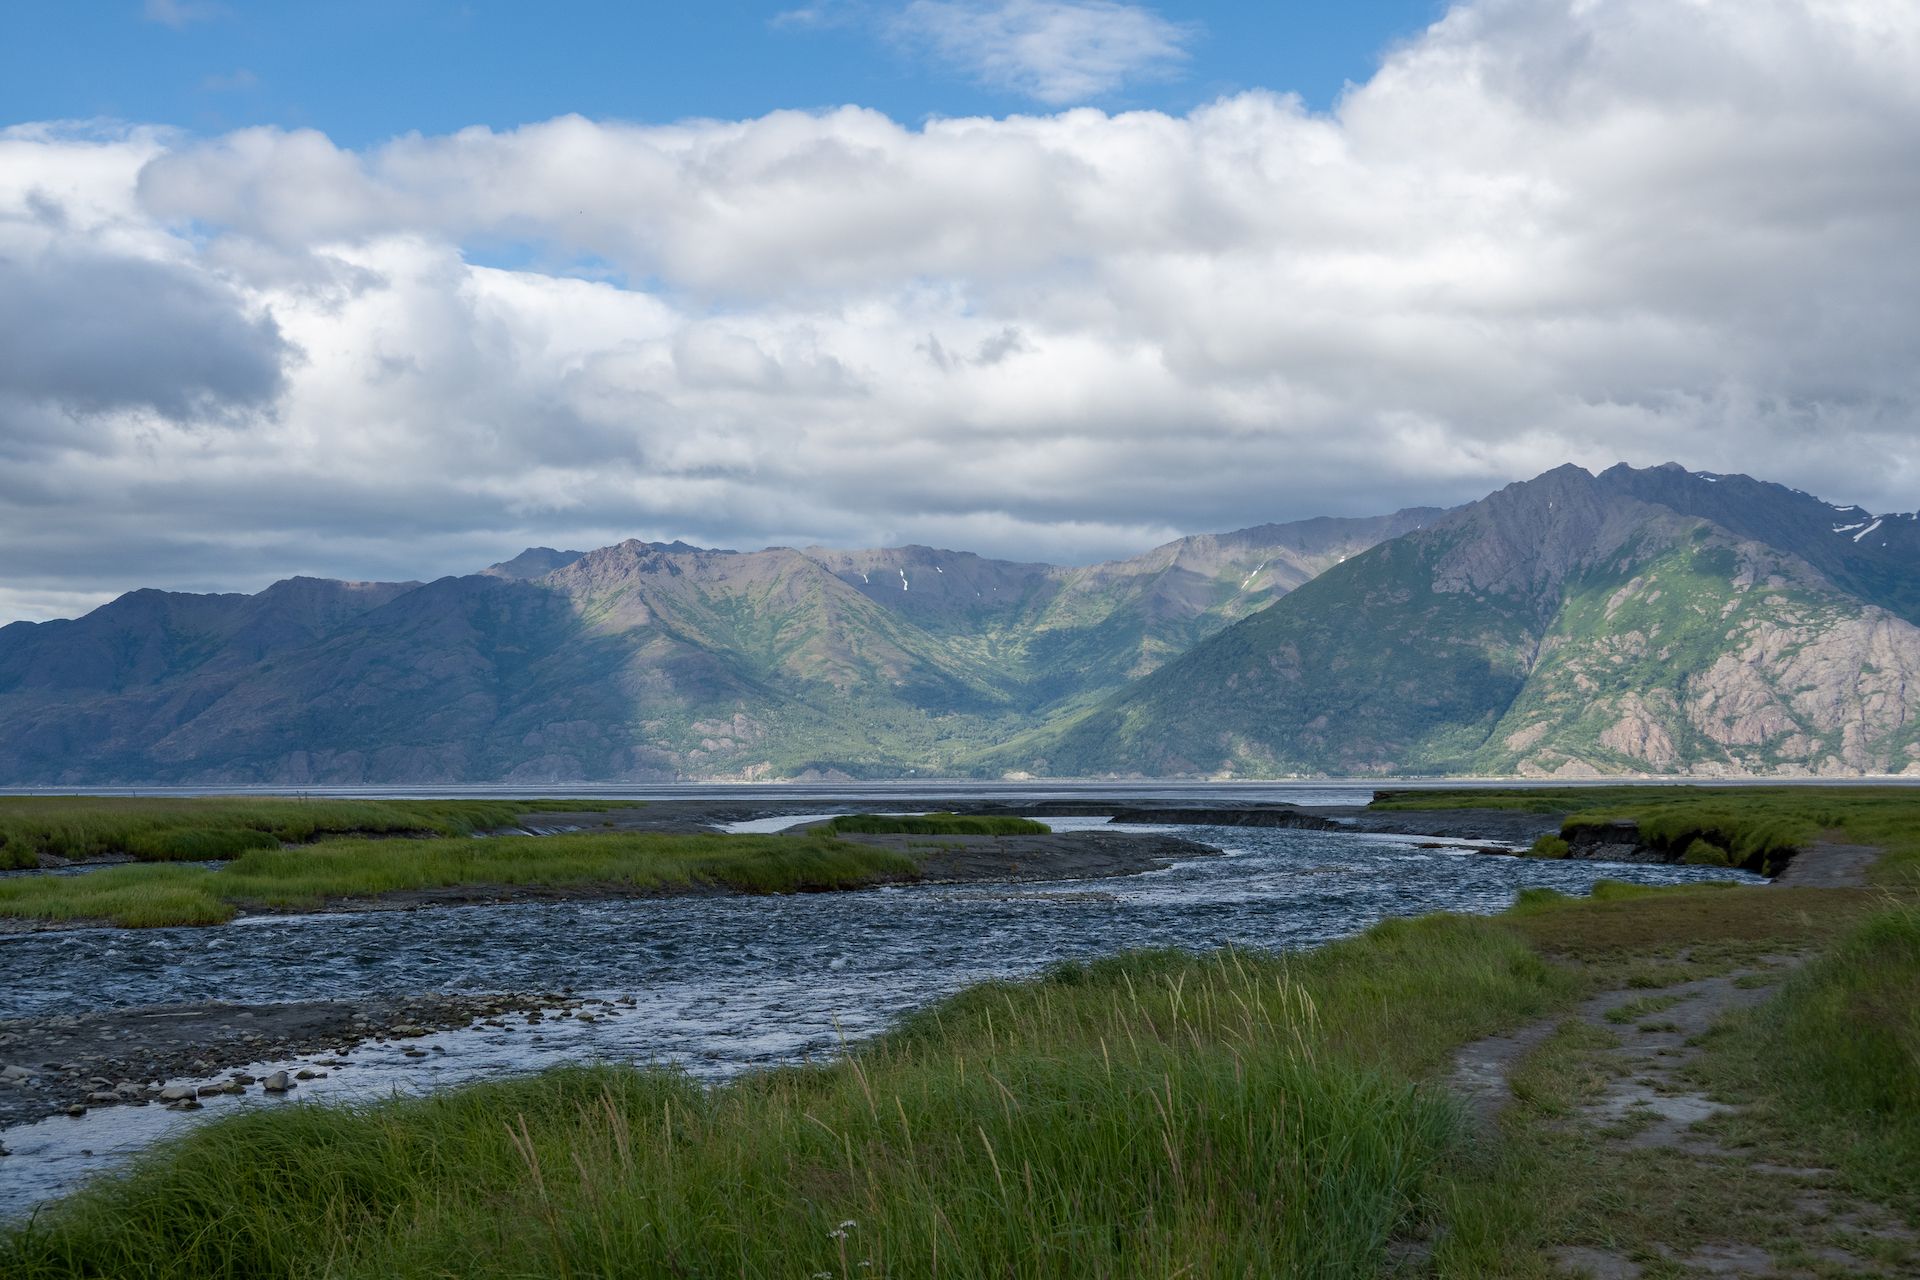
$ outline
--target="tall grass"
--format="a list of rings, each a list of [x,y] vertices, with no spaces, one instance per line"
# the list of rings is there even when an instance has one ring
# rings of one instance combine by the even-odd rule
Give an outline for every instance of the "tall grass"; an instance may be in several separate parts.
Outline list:
[[[1905,901],[1876,913],[1789,980],[1773,1000],[1735,1023],[1732,1033],[1714,1045],[1708,1064],[1721,1086],[1761,1099],[1774,1122],[1788,1132],[1816,1137],[1862,1190],[1890,1203],[1905,1203],[1916,1224],[1920,1224],[1920,1205],[1911,1198],[1920,1183],[1920,905]]]
[[[603,810],[628,806],[622,802],[479,800],[352,800],[285,797],[208,798],[37,796],[0,798],[0,867],[32,868],[43,853],[73,860],[123,854],[145,861],[188,861],[227,858],[249,850],[333,834],[463,835],[511,825],[521,814],[546,810]]]
[[[52,1211],[0,1243],[0,1270],[11,1276],[134,1275],[171,1277],[289,1275],[972,1277],[1377,1274],[1392,1236],[1413,1226],[1459,1132],[1452,1104],[1411,1077],[1458,1040],[1541,1011],[1565,995],[1564,983],[1498,922],[1444,917],[1390,925],[1310,955],[1144,953],[1061,969],[1036,982],[978,987],[828,1066],[757,1073],[709,1090],[671,1072],[583,1068],[348,1110],[302,1105],[214,1122]]]
[[[797,841],[786,837],[583,833],[543,837],[457,838],[398,841],[347,839],[250,852],[219,868],[154,865],[117,866],[72,875],[27,877],[0,881],[0,915],[55,920],[102,919],[128,927],[217,924],[231,919],[240,908],[305,909],[344,899],[367,899],[408,891],[533,886],[552,888],[607,886],[626,891],[681,891],[703,887],[750,892],[785,892],[849,887],[915,876],[919,864],[896,852],[830,840]]]
[[[903,816],[861,814],[839,816],[815,829],[840,834],[974,835],[1000,836],[1004,835],[1049,834],[1050,828],[1042,822],[1011,816],[966,816],[944,812],[923,815]]]

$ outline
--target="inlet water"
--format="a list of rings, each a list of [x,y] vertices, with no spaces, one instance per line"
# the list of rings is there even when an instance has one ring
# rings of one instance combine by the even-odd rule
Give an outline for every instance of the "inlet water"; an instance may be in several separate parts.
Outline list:
[[[1523,887],[1544,886],[1579,895],[1602,877],[1656,885],[1730,877],[1726,870],[1499,858],[1409,838],[1281,829],[1111,827],[1096,820],[1061,820],[1055,829],[1171,830],[1222,852],[1135,877],[1067,883],[893,887],[850,893],[504,905],[268,918],[211,929],[97,930],[0,938],[0,1018],[206,1000],[252,1003],[424,992],[560,991],[636,1001],[634,1007],[586,1021],[561,1019],[451,1032],[408,1043],[428,1056],[407,1058],[399,1045],[368,1046],[296,1096],[356,1100],[439,1087],[576,1060],[670,1063],[712,1080],[755,1066],[822,1057],[915,1008],[981,979],[1027,977],[1057,962],[1152,946],[1300,948],[1354,933],[1383,918],[1435,911],[1497,912]],[[284,1105],[253,1097],[214,1100],[199,1114],[116,1106],[0,1131],[0,1216],[13,1216],[176,1128],[240,1105]]]

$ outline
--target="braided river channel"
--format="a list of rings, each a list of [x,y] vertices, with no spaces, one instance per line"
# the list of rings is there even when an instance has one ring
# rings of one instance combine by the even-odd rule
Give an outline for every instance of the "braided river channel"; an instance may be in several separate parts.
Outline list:
[[[253,1003],[423,992],[563,991],[616,1002],[587,1019],[506,1017],[472,1028],[358,1047],[286,1100],[257,1095],[211,1099],[196,1113],[117,1105],[0,1130],[0,1218],[15,1218],[165,1136],[238,1107],[367,1100],[588,1060],[669,1064],[713,1081],[753,1067],[832,1056],[843,1043],[880,1032],[900,1015],[983,979],[1030,977],[1061,961],[1143,947],[1296,949],[1352,934],[1383,918],[1439,911],[1494,913],[1530,885],[1583,894],[1600,878],[1659,884],[1735,876],[1723,869],[1502,858],[1412,837],[1269,828],[1181,826],[1176,833],[1221,851],[1142,875],[1080,882],[903,886],[844,893],[464,906],[401,912],[264,917],[208,929],[90,930],[0,937],[0,1019],[207,1000]],[[1048,819],[1055,830],[1177,830],[1110,826],[1098,818]],[[307,1059],[255,1064],[254,1074],[311,1064]]]

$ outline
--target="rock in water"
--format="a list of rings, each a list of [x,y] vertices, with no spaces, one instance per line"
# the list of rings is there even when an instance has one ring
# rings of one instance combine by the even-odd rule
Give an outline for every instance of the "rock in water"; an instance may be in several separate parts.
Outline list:
[[[272,1093],[286,1093],[297,1086],[284,1069],[273,1073],[262,1081],[262,1086],[265,1091]]]
[[[197,1087],[189,1085],[173,1085],[163,1088],[157,1095],[162,1102],[174,1102],[192,1100],[197,1096]]]

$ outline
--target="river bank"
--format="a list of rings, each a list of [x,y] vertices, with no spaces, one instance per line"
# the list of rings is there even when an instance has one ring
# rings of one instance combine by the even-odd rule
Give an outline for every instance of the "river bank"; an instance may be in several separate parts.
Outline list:
[[[583,1008],[585,1001],[560,993],[473,995],[425,993],[358,1000],[313,1000],[250,1004],[203,1002],[0,1020],[0,1128],[50,1115],[79,1115],[104,1106],[198,1106],[203,1087],[207,1098],[266,1091],[255,1077],[212,1079],[260,1062],[307,1057],[313,1062],[293,1066],[294,1084],[350,1065],[341,1059],[363,1044],[408,1039],[503,1018]],[[187,1077],[206,1083],[168,1092],[169,1086]]]
[[[355,1066],[331,1069],[295,1051],[179,1076],[170,1064],[120,1075],[174,1085],[222,1084],[228,1071],[330,1070],[288,1096],[356,1102],[398,1091],[436,1091],[576,1061],[671,1062],[713,1082],[752,1069],[818,1059],[974,982],[1027,977],[1051,964],[1134,947],[1202,950],[1228,942],[1261,949],[1299,949],[1351,934],[1379,919],[1426,910],[1497,912],[1530,884],[1584,894],[1599,876],[1624,873],[1648,883],[1683,883],[1701,873],[1666,867],[1619,869],[1486,857],[1419,838],[1271,828],[1106,829],[1102,818],[1065,819],[1047,840],[1090,851],[1124,840],[1125,862],[1077,864],[1080,880],[1021,880],[1048,870],[1001,854],[944,883],[912,882],[848,892],[757,896],[700,894],[648,899],[521,902],[249,918],[224,927],[53,932],[0,939],[0,958],[14,979],[0,993],[0,1009],[14,1020],[202,1002],[249,1007],[317,999],[368,1000],[437,991],[453,994],[574,991],[575,998],[625,1002],[531,1025],[513,1014],[414,1040],[319,1046]],[[0,1135],[16,1154],[0,1168],[0,1218],[107,1167],[134,1143],[176,1132],[147,1122],[164,1111],[110,1106]],[[255,1084],[245,1096],[213,1095],[193,1120],[269,1103]],[[49,1108],[85,1102],[93,1071]],[[767,838],[802,850],[815,841],[801,834]],[[960,842],[948,856],[978,858]]]
[[[104,1184],[0,1245],[18,1275],[65,1276],[80,1270],[159,1276],[254,1271],[324,1257],[345,1277],[433,1270],[496,1276],[617,1269],[763,1274],[1247,1274],[1625,1276],[1915,1274],[1913,1207],[1894,1200],[1904,1147],[1847,1148],[1848,1099],[1812,1096],[1765,1070],[1727,1075],[1745,1057],[1822,1053],[1829,1077],[1872,1040],[1837,1038],[1791,1010],[1824,1007],[1822,990],[1876,973],[1907,991],[1872,923],[1888,902],[1865,888],[1605,887],[1589,899],[1533,890],[1500,916],[1400,919],[1305,954],[1135,952],[960,992],[825,1066],[746,1075],[708,1089],[671,1074],[615,1067],[573,1068],[367,1108],[246,1111],[187,1135],[125,1179]],[[1466,855],[1465,866],[1517,865]]]
[[[1100,1210],[1122,1218],[1150,1207],[1160,1226],[1129,1238],[1112,1274],[1326,1267],[1367,1275],[1399,1258],[1404,1274],[1485,1275],[1537,1257],[1521,1274],[1558,1274],[1551,1249],[1578,1247],[1525,1205],[1528,1195],[1574,1206],[1578,1223],[1605,1221],[1582,1189],[1581,1157],[1533,1146],[1522,1170],[1474,1154],[1524,1119],[1526,1135],[1552,1134],[1565,1114],[1497,1108],[1492,1136],[1457,1130],[1421,1099],[1446,1087],[1459,1046],[1562,1021],[1605,992],[1754,991],[1762,959],[1818,954],[1883,900],[1859,888],[1657,888],[1734,874],[1646,864],[1608,868],[1426,848],[1418,836],[1253,826],[1187,826],[1219,851],[1151,874],[1050,887],[909,885],[840,895],[426,910],[409,917],[336,917],[213,931],[252,949],[222,958],[220,971],[245,980],[277,949],[317,952],[330,929],[354,929],[364,986],[398,945],[395,984],[435,980],[434,959],[479,941],[506,958],[545,947],[542,970],[601,999],[624,988],[640,997],[638,1010],[596,1010],[526,1065],[623,1056],[678,1017],[695,1038],[730,1024],[753,1036],[812,1017],[820,1027],[736,1061],[785,1064],[855,1042],[839,1065],[769,1073],[718,1068],[708,1089],[611,1067],[433,1092],[368,1120],[472,1166],[456,1194],[429,1169],[367,1164],[388,1212],[425,1216],[426,1235],[399,1241],[362,1222],[343,1275],[414,1269],[594,1269],[598,1234],[611,1233],[627,1258],[655,1258],[663,1241],[630,1235],[624,1214],[698,1198],[701,1217],[664,1219],[679,1260],[728,1271],[754,1258],[814,1261],[809,1242],[853,1221],[889,1243],[847,1258],[888,1274],[921,1274],[935,1247],[950,1275],[994,1270],[1079,1229],[1076,1205],[1131,1185],[1143,1198]],[[306,1146],[361,1150],[360,1113],[240,1106],[210,1129],[186,1134],[147,1195],[169,1204],[195,1180],[243,1182],[218,1208],[244,1220],[257,1208],[289,1231],[274,1248],[336,1250],[310,1213],[339,1211],[244,1182],[248,1161],[302,1159]],[[936,1244],[904,1216],[908,1203],[995,1202],[994,1160],[1038,1187],[996,1236],[969,1209]],[[1245,1151],[1193,1117],[1284,1115],[1245,1090],[1252,1079],[1287,1080],[1281,1095],[1309,1109],[1297,1133]],[[1230,1243],[1196,1217],[1216,1179],[1296,1197],[1298,1223],[1235,1219]],[[1577,1048],[1584,1080],[1610,1078],[1613,1049],[1568,1035],[1531,1042],[1515,1059],[1520,1103]],[[1043,1123],[1063,1107],[1115,1132],[1161,1134],[1168,1164],[1122,1175],[1113,1153]],[[78,1209],[59,1245],[136,1274],[169,1274],[139,1240],[89,1235]],[[1636,1267],[1668,1248],[1685,1260],[1718,1243],[1669,1212],[1614,1252]],[[1354,1141],[1402,1153],[1336,1186],[1314,1162],[1314,1144]],[[233,1262],[188,1211],[160,1235],[192,1243],[175,1273]],[[1888,846],[1887,815],[1853,814],[1836,876],[1858,875],[1858,848]],[[475,1031],[448,1031],[412,1059],[423,1086],[447,1076]],[[472,1219],[467,1197],[553,1215],[534,1237]],[[1280,955],[1409,911],[1499,912],[1520,895],[1519,911],[1387,923],[1357,942]],[[818,1158],[818,1176],[798,1203],[754,1170]],[[728,1228],[726,1185],[763,1206],[747,1238]],[[1753,1179],[1721,1172],[1697,1194],[1742,1205]],[[851,1171],[843,1147],[801,1150],[814,1121],[854,1140]],[[861,1115],[892,1100],[905,1107],[892,1135]],[[1586,895],[1604,874],[1642,878],[1642,887]],[[619,969],[637,943],[658,950],[659,966]],[[457,1260],[433,1252],[433,1240],[485,1244]],[[779,971],[740,964],[755,949],[785,955]],[[539,1036],[506,1017],[488,1043]],[[1324,1241],[1312,1258],[1289,1253],[1294,1230]],[[1824,856],[1796,860],[1803,882],[1820,883]],[[1163,950],[1250,943],[1212,958]],[[1352,1093],[1351,1069],[1390,1091]],[[866,1016],[848,1021],[846,996],[862,990]],[[734,932],[689,954],[723,919]],[[1481,1203],[1503,1205],[1510,1220],[1488,1221]],[[456,936],[432,932],[464,919],[476,926]],[[1117,947],[1150,948],[1108,961],[1094,958]],[[524,1143],[499,1141],[524,1116]],[[585,1157],[578,1181],[556,1163]],[[162,941],[122,931],[119,945]],[[18,1141],[15,1160],[45,1158]]]

